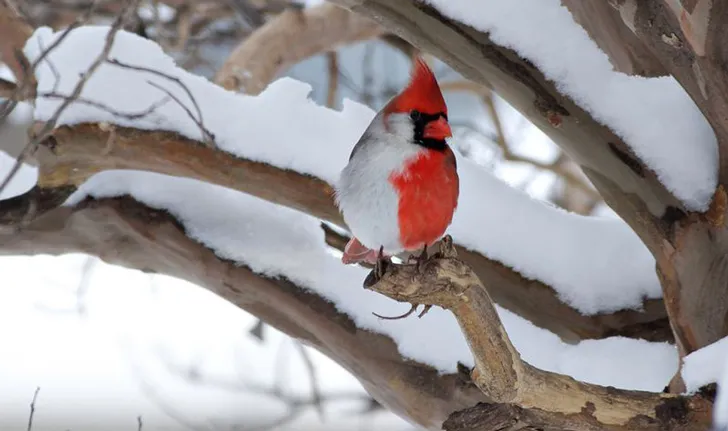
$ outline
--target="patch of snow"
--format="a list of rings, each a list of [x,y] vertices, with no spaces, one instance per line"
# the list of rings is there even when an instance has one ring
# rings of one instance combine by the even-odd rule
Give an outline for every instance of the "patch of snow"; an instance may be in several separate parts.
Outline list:
[[[13,73],[7,65],[3,63],[0,63],[0,78],[12,82],[17,82]]]
[[[154,20],[157,16],[161,23],[167,23],[173,20],[176,13],[176,9],[169,6],[163,3],[159,3],[155,4],[142,4],[138,9],[139,17],[145,20]],[[156,8],[156,11],[153,9]]]
[[[726,337],[687,355],[684,359],[681,375],[686,385],[687,392],[694,392],[702,386],[719,381],[725,370],[728,363],[728,337]]]
[[[640,307],[643,299],[661,297],[661,290],[654,269],[654,259],[632,230],[620,220],[582,217],[529,198],[525,193],[513,189],[470,161],[458,156],[461,191],[459,207],[449,231],[458,243],[513,268],[526,277],[539,280],[554,288],[563,300],[585,314]],[[232,154],[312,175],[333,184],[347,162],[351,149],[375,114],[365,106],[345,99],[341,111],[330,110],[309,100],[310,86],[289,78],[277,80],[258,96],[240,95],[227,91],[181,69],[155,43],[127,32],[119,32],[110,56],[134,65],[143,65],[179,78],[187,85],[199,104],[206,127],[215,134],[218,147]],[[164,95],[146,82],[151,81],[169,89],[194,111],[186,94],[169,81],[145,72],[133,72],[106,63],[88,81],[82,96],[127,112],[142,112]],[[59,124],[75,124],[85,122],[105,122],[151,130],[173,130],[193,139],[201,139],[201,131],[179,106],[169,102],[147,117],[132,120],[116,116],[91,106],[72,103],[60,118]],[[61,75],[57,91],[68,93],[80,75],[100,52],[108,27],[88,26],[74,30],[49,57]],[[58,34],[47,28],[39,28],[26,44],[25,53],[32,61],[38,54],[38,39],[47,47]],[[59,105],[59,100],[38,99],[34,114],[37,120],[47,120]],[[39,91],[49,91],[55,84],[55,77],[46,62],[37,69]]]
[[[314,7],[325,3],[325,0],[294,0],[294,3],[296,3],[301,5],[306,8]]]
[[[728,431],[728,359],[723,366],[723,370],[720,381],[718,383],[718,388],[717,395],[714,406],[714,425],[716,429],[713,431]]]
[[[445,15],[490,34],[491,40],[499,45],[513,49],[536,65],[547,78],[556,82],[558,89],[621,137],[644,163],[655,172],[662,183],[690,209],[703,211],[707,209],[717,184],[718,166],[718,151],[716,138],[709,124],[692,100],[673,77],[648,78],[628,75],[614,71],[608,59],[559,0],[485,0],[478,2],[467,0],[425,0]]]

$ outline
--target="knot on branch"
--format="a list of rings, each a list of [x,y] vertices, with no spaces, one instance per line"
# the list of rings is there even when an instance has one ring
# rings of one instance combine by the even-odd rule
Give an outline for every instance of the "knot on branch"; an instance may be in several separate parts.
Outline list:
[[[397,301],[430,306],[436,305],[448,309],[453,307],[457,302],[461,301],[462,295],[473,286],[479,285],[479,279],[468,265],[458,259],[451,236],[447,235],[441,241],[439,245],[439,251],[428,258],[404,264],[396,264],[389,261],[380,261],[375,269],[371,271],[364,283],[365,288],[384,295]]]

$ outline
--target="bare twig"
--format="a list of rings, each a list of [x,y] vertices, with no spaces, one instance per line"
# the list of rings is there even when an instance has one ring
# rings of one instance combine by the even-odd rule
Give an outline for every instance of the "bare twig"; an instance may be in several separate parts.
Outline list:
[[[130,120],[136,120],[150,115],[160,107],[167,103],[170,99],[167,95],[151,105],[147,108],[141,111],[134,112],[126,111],[121,111],[101,102],[96,101],[80,97],[78,97],[72,102],[92,106],[108,113],[114,116]],[[51,92],[46,93],[40,93],[38,97],[53,99],[68,100],[72,96],[63,94]]]
[[[336,99],[339,82],[339,76],[338,55],[336,51],[331,51],[327,53],[328,76],[327,107],[334,109],[336,103]]]
[[[521,162],[530,164],[537,168],[553,172],[566,181],[584,191],[597,200],[601,200],[599,193],[573,172],[565,169],[562,165],[556,162],[552,163],[544,163],[528,158],[522,157],[513,153],[505,138],[504,130],[499,115],[495,106],[495,95],[491,90],[487,94],[483,96],[483,100],[493,121],[496,132],[496,142],[502,151],[503,158],[508,161],[515,162]]]
[[[37,387],[35,390],[32,400],[30,404],[30,411],[28,420],[27,431],[31,431],[33,426],[33,421],[36,408],[36,404],[38,395],[41,387]]]
[[[214,147],[215,135],[204,126],[204,121],[202,112],[196,99],[187,85],[178,78],[157,70],[143,66],[130,64],[122,62],[116,59],[108,59],[107,62],[113,65],[126,69],[150,73],[170,81],[180,87],[186,94],[190,100],[196,112],[196,117],[181,100],[168,90],[158,84],[148,80],[147,83],[162,91],[175,101],[187,114],[190,119],[197,125],[201,132],[203,140],[209,147]]]
[[[174,100],[185,112],[190,119],[197,125],[201,132],[203,142],[209,147],[214,148],[214,135],[207,129],[205,127],[200,120],[196,119],[195,117],[186,105],[177,97],[170,91],[162,86],[152,81],[147,80],[148,84],[158,89]]]
[[[296,345],[299,350],[300,354],[308,372],[311,383],[312,402],[318,413],[321,420],[324,420],[325,416],[322,403],[322,396],[318,382],[318,378],[314,364],[308,352],[305,347],[300,341],[296,340]]]

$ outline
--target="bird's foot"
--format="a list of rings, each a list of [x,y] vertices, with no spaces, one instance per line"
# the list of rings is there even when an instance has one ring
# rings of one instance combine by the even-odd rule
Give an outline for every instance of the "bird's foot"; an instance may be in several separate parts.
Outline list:
[[[427,249],[427,245],[424,245],[422,252],[418,256],[410,255],[408,259],[408,264],[417,264],[417,273],[423,273],[425,265],[429,258]]]

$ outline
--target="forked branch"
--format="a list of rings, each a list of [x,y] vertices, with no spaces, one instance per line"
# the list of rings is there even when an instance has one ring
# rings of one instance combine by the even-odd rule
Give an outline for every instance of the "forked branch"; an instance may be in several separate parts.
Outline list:
[[[445,308],[454,314],[467,340],[474,358],[475,367],[471,374],[473,381],[494,404],[505,406],[495,413],[519,417],[529,425],[528,421],[546,417],[557,419],[567,429],[704,429],[710,425],[712,401],[700,395],[685,397],[669,394],[622,390],[584,383],[567,376],[538,369],[523,361],[508,336],[485,286],[470,267],[458,259],[449,235],[440,243],[440,251],[434,255],[422,266],[411,264],[390,264],[380,279],[373,270],[365,282],[365,287],[399,301]],[[484,404],[484,409],[493,409],[493,404]],[[515,424],[504,429],[515,429]],[[486,414],[485,420],[494,419]]]

